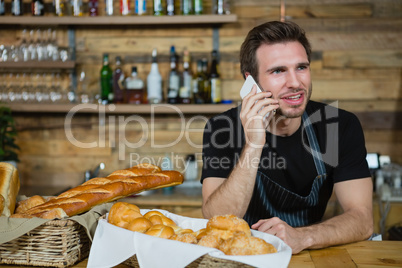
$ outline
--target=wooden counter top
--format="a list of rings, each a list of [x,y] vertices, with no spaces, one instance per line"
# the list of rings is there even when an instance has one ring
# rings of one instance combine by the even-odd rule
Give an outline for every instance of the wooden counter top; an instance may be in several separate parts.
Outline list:
[[[375,241],[363,241],[359,242],[317,250],[305,250],[298,254],[292,256],[291,260],[288,267],[301,268],[325,268],[332,267],[336,268],[343,267],[402,267],[402,241],[383,241],[379,242]],[[87,267],[87,259],[71,267],[76,268],[83,268]],[[0,265],[0,267],[14,268],[19,266]],[[128,266],[121,264],[114,268],[127,268]]]

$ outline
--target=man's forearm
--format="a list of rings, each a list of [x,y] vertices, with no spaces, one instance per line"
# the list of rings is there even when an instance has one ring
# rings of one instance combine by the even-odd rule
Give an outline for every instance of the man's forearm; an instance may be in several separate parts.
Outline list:
[[[365,209],[351,210],[340,215],[327,220],[321,223],[306,227],[296,228],[303,233],[304,240],[304,248],[308,248],[315,249],[335,245],[359,241],[369,238],[373,231],[373,221],[372,210],[368,208]]]
[[[236,165],[227,179],[204,201],[202,210],[205,218],[209,218],[215,215],[233,214],[239,217],[243,217],[248,207],[253,191],[257,172],[260,160],[262,149],[257,149],[249,146],[245,146],[240,156],[239,162]]]

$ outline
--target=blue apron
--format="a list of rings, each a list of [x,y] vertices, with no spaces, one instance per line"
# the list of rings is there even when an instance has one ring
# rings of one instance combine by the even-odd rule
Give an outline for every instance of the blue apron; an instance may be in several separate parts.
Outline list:
[[[321,221],[325,211],[327,203],[332,193],[332,186],[329,187],[324,163],[319,149],[319,145],[313,128],[306,112],[302,116],[304,126],[310,146],[318,176],[314,180],[310,193],[306,197],[292,192],[281,186],[259,171],[257,172],[256,181],[252,198],[249,207],[246,212],[244,219],[251,225],[262,219],[267,219],[273,217],[278,217],[293,227],[306,226]]]

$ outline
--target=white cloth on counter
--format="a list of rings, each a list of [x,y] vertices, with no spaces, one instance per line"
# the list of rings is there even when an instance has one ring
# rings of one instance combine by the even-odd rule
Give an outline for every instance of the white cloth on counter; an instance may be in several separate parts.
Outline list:
[[[88,268],[113,267],[123,262],[136,254],[139,266],[143,268],[157,268],[159,267],[180,268],[184,267],[205,254],[208,254],[213,257],[235,261],[258,267],[287,267],[291,258],[292,252],[290,247],[277,237],[269,234],[253,230],[252,231],[253,236],[259,237],[272,244],[279,252],[270,254],[247,256],[232,256],[226,255],[218,249],[205,247],[162,238],[155,237],[132,231],[109,224],[106,219],[100,219],[94,237],[88,261]],[[208,220],[185,217],[174,214],[164,210],[157,210],[173,220],[178,226],[195,231],[206,227]],[[150,210],[142,209],[141,212],[143,215]]]

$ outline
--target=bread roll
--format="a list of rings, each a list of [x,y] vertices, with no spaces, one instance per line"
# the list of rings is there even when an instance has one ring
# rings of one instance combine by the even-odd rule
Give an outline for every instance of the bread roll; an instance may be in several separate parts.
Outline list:
[[[157,225],[153,225],[145,234],[161,238],[169,239],[173,234],[174,236],[174,231],[172,227],[164,225],[158,224]]]
[[[208,222],[206,228],[207,233],[210,233],[218,236],[224,240],[232,237],[235,232],[239,231],[244,232],[247,236],[251,236],[251,231],[248,223],[244,220],[233,215],[219,215],[211,218]]]
[[[132,221],[137,218],[142,217],[140,210],[136,205],[125,202],[116,202],[111,208],[108,215],[108,222],[119,227],[126,228],[127,225]]]
[[[152,224],[149,220],[143,217],[139,217],[131,221],[126,225],[126,229],[137,232],[145,233],[147,231],[151,228]]]
[[[277,252],[276,248],[272,245],[268,243],[264,240],[260,238],[246,235],[244,232],[235,232],[233,236],[229,239],[225,240],[220,244],[219,249],[227,255],[257,255],[273,253]]]
[[[150,211],[145,214],[144,213],[144,217],[148,219],[155,224],[174,225],[176,225],[176,223],[172,220],[164,215],[160,212],[155,210],[151,210],[153,211]]]
[[[1,194],[0,196],[0,215],[1,215],[4,209],[5,204],[5,200],[3,196]]]
[[[1,216],[9,216],[14,213],[16,202],[16,198],[18,194],[20,187],[20,183],[18,173],[16,168],[11,164],[3,162],[0,162],[0,194],[4,199],[4,203],[3,208],[1,211]]]
[[[201,246],[203,246],[213,248],[219,248],[223,240],[218,236],[210,234],[209,234],[202,236],[200,240],[199,240],[197,244]]]
[[[195,244],[197,243],[197,240],[193,233],[184,233],[180,234],[175,234],[173,235],[168,239],[178,241],[186,243]]]
[[[23,213],[31,208],[44,203],[46,202],[46,199],[41,196],[37,195],[36,195],[29,198],[18,202],[16,206],[15,213]]]

